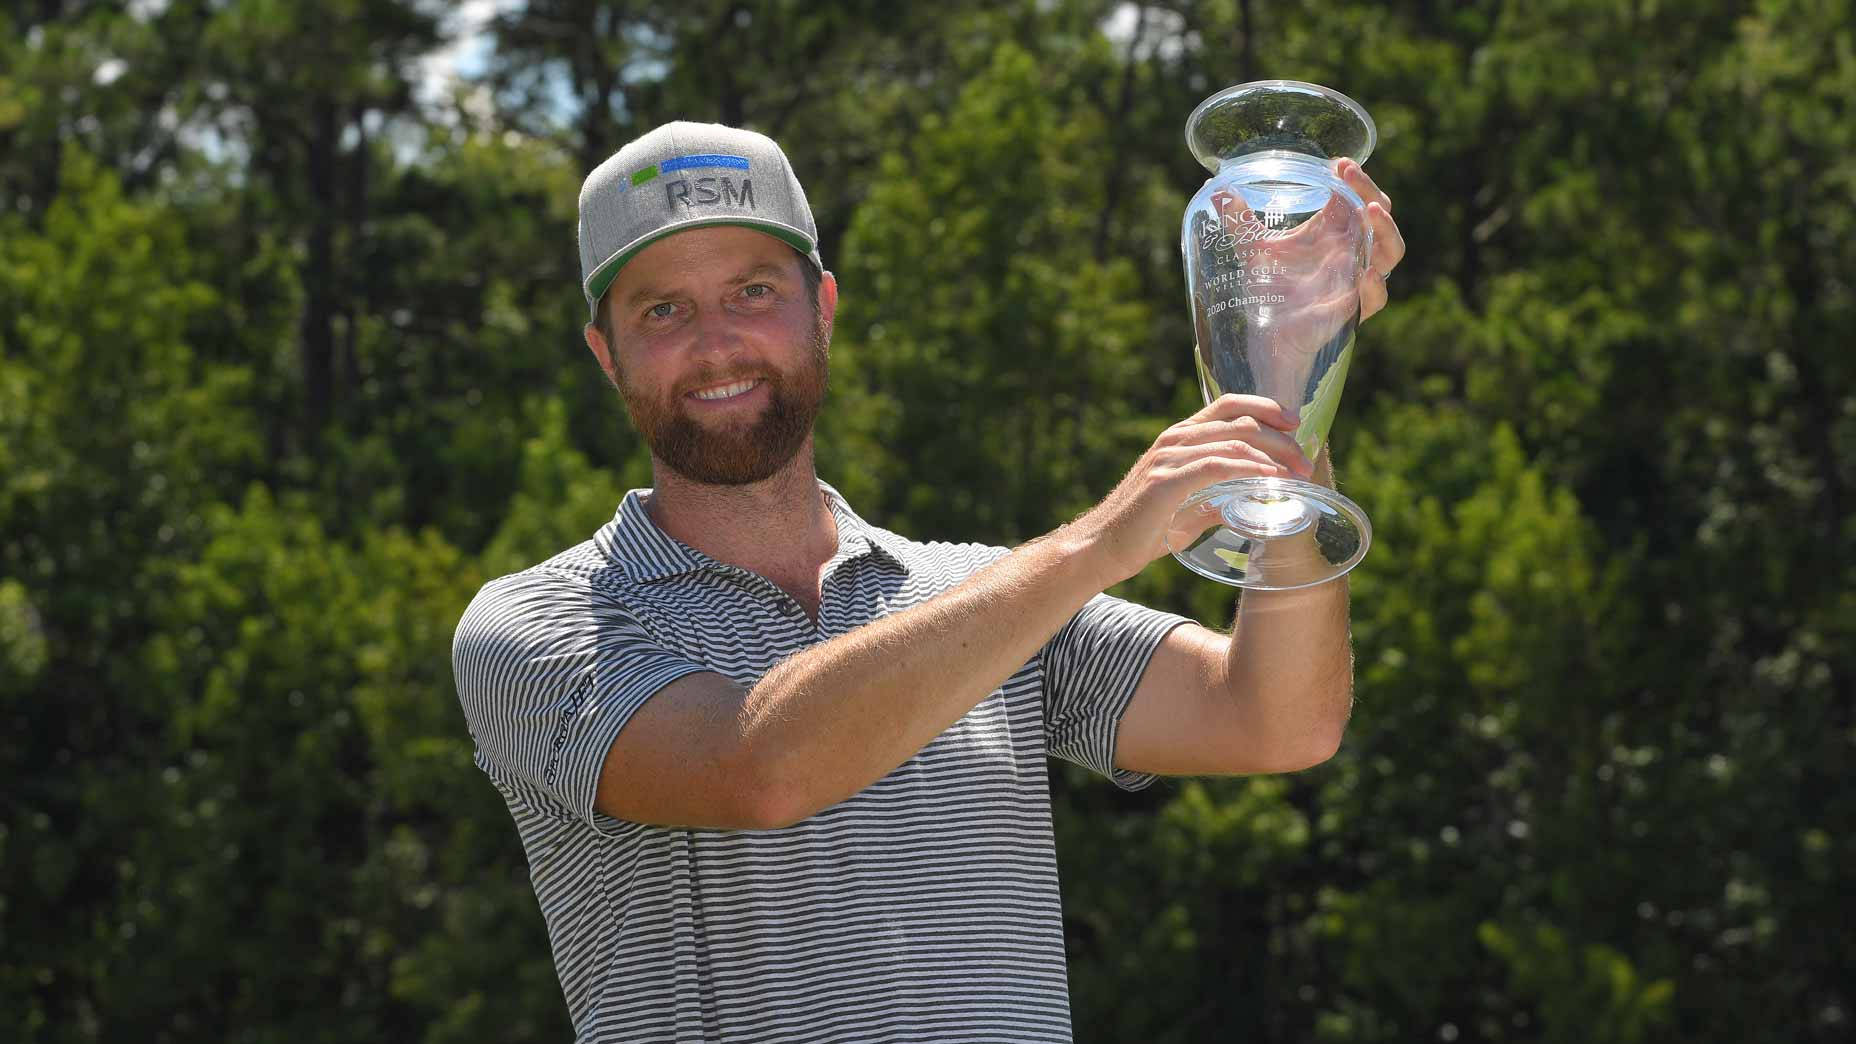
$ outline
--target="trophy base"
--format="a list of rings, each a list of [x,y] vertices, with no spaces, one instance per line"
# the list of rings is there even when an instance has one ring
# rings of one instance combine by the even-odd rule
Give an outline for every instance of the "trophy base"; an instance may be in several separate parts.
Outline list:
[[[1220,483],[1195,493],[1177,510],[1168,531],[1168,546],[1175,558],[1192,571],[1215,581],[1251,590],[1291,590],[1331,581],[1349,572],[1364,556],[1371,542],[1371,526],[1363,511],[1349,499],[1324,486],[1297,480],[1253,477]]]

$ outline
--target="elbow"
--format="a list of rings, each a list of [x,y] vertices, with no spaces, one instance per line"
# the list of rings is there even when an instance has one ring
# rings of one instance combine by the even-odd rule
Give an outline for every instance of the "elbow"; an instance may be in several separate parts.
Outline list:
[[[1306,754],[1304,769],[1316,767],[1332,759],[1339,751],[1345,726],[1324,730],[1315,737]]]
[[[1324,716],[1310,727],[1294,758],[1296,765],[1289,771],[1299,771],[1316,767],[1332,759],[1339,752],[1350,715],[1352,692],[1349,684],[1334,701],[1335,711]]]
[[[1341,737],[1339,730],[1328,731],[1323,730],[1308,737],[1294,747],[1283,749],[1276,763],[1268,767],[1267,771],[1274,773],[1292,773],[1313,769],[1330,760],[1338,753]]]

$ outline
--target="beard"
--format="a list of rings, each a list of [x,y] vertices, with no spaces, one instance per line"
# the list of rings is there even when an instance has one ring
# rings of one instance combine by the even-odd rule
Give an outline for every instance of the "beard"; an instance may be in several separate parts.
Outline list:
[[[789,464],[806,442],[824,400],[828,379],[828,337],[822,317],[816,319],[809,350],[799,370],[789,374],[764,367],[753,374],[766,383],[769,401],[758,418],[748,423],[729,421],[724,426],[711,428],[698,423],[684,408],[684,394],[691,389],[727,382],[740,375],[704,369],[663,400],[632,384],[620,369],[616,385],[633,424],[659,461],[686,479],[703,484],[737,486],[764,481]]]

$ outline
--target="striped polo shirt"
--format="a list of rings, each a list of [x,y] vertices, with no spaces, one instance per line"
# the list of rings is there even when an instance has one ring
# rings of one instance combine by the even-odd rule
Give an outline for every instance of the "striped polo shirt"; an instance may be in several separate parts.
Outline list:
[[[1064,944],[1047,781],[1047,754],[1078,762],[1133,790],[1153,780],[1112,766],[1118,722],[1155,647],[1182,618],[1104,595],[1094,598],[1012,676],[921,751],[863,791],[791,827],[769,830],[682,829],[618,820],[593,808],[602,759],[631,714],[672,679],[711,670],[749,687],[785,657],[946,591],[1008,550],[979,544],[917,543],[864,522],[829,485],[819,483],[836,521],[839,547],[824,569],[817,625],[776,585],[752,572],[714,559],[658,530],[634,489],[593,538],[529,569],[486,583],[464,614],[454,638],[454,674],[481,768],[504,797],[520,834],[579,1042],[1069,1041]]]

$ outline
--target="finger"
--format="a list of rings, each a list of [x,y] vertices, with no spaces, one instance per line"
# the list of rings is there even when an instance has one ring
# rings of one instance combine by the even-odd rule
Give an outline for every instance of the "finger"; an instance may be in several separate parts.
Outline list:
[[[1274,399],[1258,395],[1227,393],[1215,399],[1191,418],[1195,422],[1218,420],[1233,420],[1246,416],[1252,417],[1271,427],[1284,430],[1293,430],[1299,422],[1289,411]]]
[[[1383,274],[1389,275],[1407,253],[1405,241],[1389,211],[1375,203],[1368,205],[1367,212],[1373,235],[1373,253],[1371,265]]]
[[[1212,455],[1177,469],[1175,473],[1189,489],[1198,490],[1217,483],[1240,478],[1294,478],[1292,471],[1278,464],[1262,462],[1245,457]]]
[[[1195,425],[1182,432],[1179,444],[1182,453],[1195,456],[1218,455],[1234,458],[1243,457],[1278,466],[1290,472],[1307,476],[1313,474],[1314,465],[1290,433],[1272,428],[1255,426],[1254,420],[1241,418],[1234,421],[1210,421]]]
[[[1199,503],[1192,511],[1179,511],[1171,518],[1167,539],[1169,548],[1183,549],[1191,547],[1205,530],[1221,523],[1222,517],[1219,503],[1209,499]]]
[[[1234,461],[1248,460],[1261,465],[1287,472],[1296,471],[1291,461],[1277,458],[1268,447],[1251,440],[1259,437],[1253,434],[1249,439],[1231,439],[1202,443],[1189,448],[1193,460],[1216,458]]]
[[[1313,477],[1313,464],[1292,440],[1286,440],[1286,445],[1269,446],[1246,440],[1234,440],[1209,444],[1205,448],[1207,456],[1218,460],[1239,463],[1247,461],[1270,469],[1270,473],[1288,477]]]
[[[1389,214],[1392,209],[1391,201],[1388,196],[1364,170],[1358,163],[1348,157],[1336,161],[1336,173],[1368,204],[1376,202]]]
[[[1173,475],[1179,486],[1197,491],[1221,482],[1246,478],[1285,478],[1284,470],[1278,467],[1253,461],[1212,457],[1178,470]],[[1178,511],[1171,516],[1167,537],[1167,546],[1181,549],[1189,547],[1206,530],[1222,522],[1222,511],[1216,500],[1206,499],[1190,511]]]
[[[1358,287],[1362,321],[1384,308],[1389,298],[1384,276],[1375,268],[1368,268],[1361,275],[1358,281]]]

